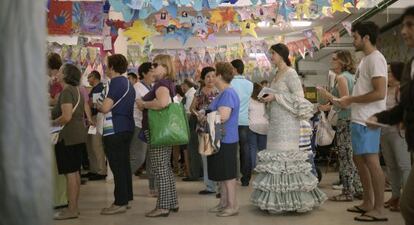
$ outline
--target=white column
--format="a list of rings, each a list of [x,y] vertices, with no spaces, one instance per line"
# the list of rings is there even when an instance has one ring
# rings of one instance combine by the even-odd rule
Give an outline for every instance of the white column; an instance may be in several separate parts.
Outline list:
[[[47,96],[46,49],[46,1],[20,0],[0,0],[0,29],[2,33],[0,44],[0,116],[1,120],[0,133],[0,224],[9,225],[52,225],[52,198],[53,194],[51,174],[52,170],[51,159],[51,146],[49,134],[49,126]]]

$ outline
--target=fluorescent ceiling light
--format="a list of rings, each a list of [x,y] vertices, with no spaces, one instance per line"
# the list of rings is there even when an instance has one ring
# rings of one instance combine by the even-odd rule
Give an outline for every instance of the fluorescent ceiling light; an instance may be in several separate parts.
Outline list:
[[[265,27],[270,27],[270,22],[266,21],[262,21],[258,23],[257,26],[262,28]]]
[[[249,58],[256,58],[262,56],[266,56],[265,53],[250,53],[249,56]]]
[[[312,25],[312,21],[298,20],[292,20],[294,21],[290,21],[291,26],[294,27],[307,27]]]

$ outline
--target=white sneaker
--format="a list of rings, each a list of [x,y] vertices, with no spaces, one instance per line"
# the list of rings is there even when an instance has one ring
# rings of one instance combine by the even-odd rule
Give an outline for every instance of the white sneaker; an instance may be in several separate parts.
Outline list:
[[[341,184],[339,185],[332,185],[332,189],[337,190],[342,190],[343,189],[343,185]]]

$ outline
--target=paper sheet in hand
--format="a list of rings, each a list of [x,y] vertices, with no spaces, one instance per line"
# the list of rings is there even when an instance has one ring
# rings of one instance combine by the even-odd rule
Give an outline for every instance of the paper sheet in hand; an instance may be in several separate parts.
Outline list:
[[[102,93],[94,93],[92,96],[92,100],[95,105],[97,103],[99,98],[101,94]]]
[[[390,127],[390,125],[385,124],[369,120],[368,119],[365,123],[368,125],[372,125],[373,126],[385,128]]]
[[[62,126],[52,126],[51,125],[50,130],[51,135],[52,133],[56,133],[60,131],[61,129],[62,131]]]
[[[90,126],[88,130],[88,134],[96,135],[97,131],[97,128],[94,126]]]
[[[259,98],[263,98],[263,96],[267,94],[267,95],[270,94],[275,94],[276,92],[275,90],[270,88],[264,87],[260,92],[257,97]]]

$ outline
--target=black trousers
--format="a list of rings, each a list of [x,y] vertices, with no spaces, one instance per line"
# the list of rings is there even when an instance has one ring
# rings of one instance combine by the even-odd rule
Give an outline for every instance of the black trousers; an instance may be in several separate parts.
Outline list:
[[[251,155],[249,147],[248,140],[249,127],[247,126],[238,126],[239,137],[239,141],[240,161],[240,170],[242,175],[241,180],[242,184],[249,184],[251,178],[252,170],[252,166]]]
[[[130,167],[130,156],[129,152],[130,144],[132,137],[132,132],[124,132],[120,133],[116,133],[116,134],[103,137],[104,147],[105,153],[107,157],[110,167],[113,173],[115,186],[114,193],[115,200],[114,203],[115,205],[120,206],[127,205],[129,201],[133,200],[132,181],[132,175]]]
[[[188,146],[189,163],[190,169],[189,167],[190,176],[188,177],[196,179],[201,177],[202,175],[202,161],[201,156],[198,151],[199,142],[198,141],[198,135],[196,131],[197,121],[197,117],[193,115],[191,115],[189,119],[190,138]]]

